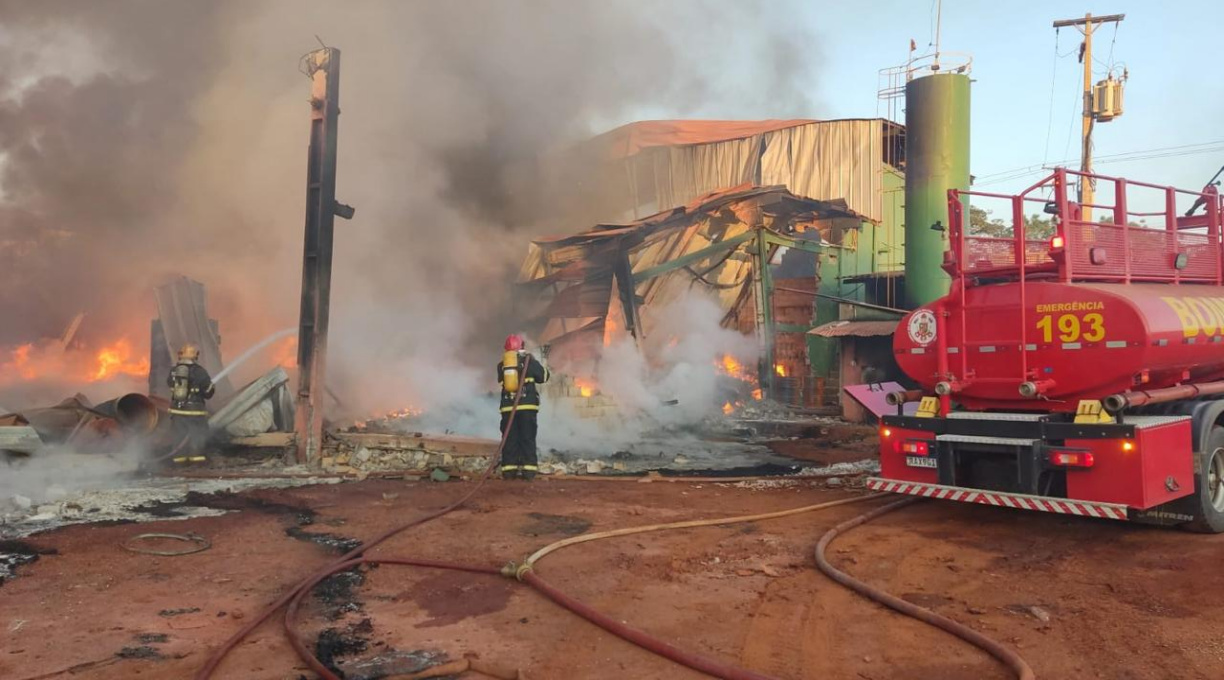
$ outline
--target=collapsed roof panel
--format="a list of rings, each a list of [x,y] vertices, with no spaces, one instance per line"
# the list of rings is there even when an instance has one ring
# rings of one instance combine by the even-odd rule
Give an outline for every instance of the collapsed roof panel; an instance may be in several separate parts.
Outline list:
[[[232,436],[249,436],[272,430],[289,431],[293,429],[293,407],[287,393],[288,375],[284,368],[277,366],[259,378],[245,386],[220,406],[208,419],[209,428],[214,431],[226,430]]]
[[[727,325],[739,327],[745,315],[743,308],[750,303],[755,257],[747,251],[755,246],[761,232],[789,233],[795,238],[820,242],[831,229],[831,220],[865,220],[842,201],[816,201],[799,197],[782,187],[741,185],[701,196],[683,206],[666,210],[626,225],[603,226],[574,235],[535,241],[522,269],[518,308],[531,311],[536,339],[553,346],[553,356],[560,365],[569,360],[583,362],[596,359],[602,346],[630,331],[638,338],[650,335],[638,308],[662,306],[700,287],[718,299]],[[778,246],[768,245],[765,250],[770,261]]]
[[[154,289],[161,325],[161,329],[171,356],[176,356],[177,351],[188,342],[200,348],[200,364],[212,375],[218,374],[223,368],[219,337],[207,314],[205,287],[200,282],[181,276]],[[233,393],[232,383],[226,378],[217,383],[217,394],[220,399]]]

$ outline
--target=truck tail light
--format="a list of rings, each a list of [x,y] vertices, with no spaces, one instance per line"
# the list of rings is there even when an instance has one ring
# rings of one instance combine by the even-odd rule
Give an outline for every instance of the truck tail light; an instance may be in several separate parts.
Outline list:
[[[1094,466],[1094,457],[1092,453],[1086,452],[1054,451],[1050,456],[1050,463],[1057,466],[1087,468]]]
[[[909,441],[902,443],[901,448],[902,452],[912,455],[919,455],[924,456],[929,454],[929,444],[925,441]]]
[[[1059,235],[1054,235],[1050,240],[1050,250],[1059,250],[1064,248],[1065,244],[1065,240],[1063,236]]]

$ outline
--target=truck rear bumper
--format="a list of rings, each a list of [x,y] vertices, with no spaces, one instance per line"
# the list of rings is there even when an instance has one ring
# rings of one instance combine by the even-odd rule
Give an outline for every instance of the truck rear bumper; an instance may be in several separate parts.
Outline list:
[[[1065,503],[1107,505],[1146,511],[1195,493],[1195,466],[1190,417],[1129,415],[1124,422],[1077,424],[1057,414],[1021,414],[953,412],[944,417],[884,416],[880,432],[881,480],[975,491],[991,494],[980,503],[995,504],[988,498],[1037,498],[1055,500],[1059,505],[1030,508],[1028,502],[1012,506],[1058,513]]]
[[[867,487],[875,491],[907,494],[923,497],[1054,513],[1117,520],[1128,520],[1127,505],[1086,501],[993,491],[988,491],[926,483],[890,480],[872,477],[867,480]]]

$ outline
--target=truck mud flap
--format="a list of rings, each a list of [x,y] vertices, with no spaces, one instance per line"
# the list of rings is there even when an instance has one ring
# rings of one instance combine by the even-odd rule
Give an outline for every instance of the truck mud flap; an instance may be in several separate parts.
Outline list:
[[[1034,510],[1053,513],[1124,521],[1128,519],[1128,508],[1121,504],[1102,503],[993,491],[988,491],[933,484],[887,480],[873,477],[867,480],[866,487],[874,491],[906,494],[934,499],[949,500],[1026,510]]]

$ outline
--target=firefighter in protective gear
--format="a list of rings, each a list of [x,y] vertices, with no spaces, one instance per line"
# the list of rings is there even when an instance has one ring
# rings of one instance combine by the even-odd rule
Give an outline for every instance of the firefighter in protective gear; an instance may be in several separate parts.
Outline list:
[[[533,479],[538,471],[538,464],[536,444],[537,426],[537,417],[541,401],[537,386],[549,380],[550,374],[546,366],[526,352],[523,337],[511,334],[506,340],[504,358],[497,364],[497,378],[502,387],[500,400],[501,430],[505,438],[501,470],[503,479]],[[516,412],[514,404],[515,394],[521,387],[521,394]],[[511,424],[510,417],[513,411],[515,415]]]
[[[208,422],[208,412],[204,403],[214,395],[215,387],[208,372],[198,362],[200,349],[192,344],[187,344],[180,349],[177,363],[170,372],[167,381],[171,389],[171,402],[169,411],[176,442],[184,442],[180,457],[175,458],[176,462],[201,458],[201,453],[209,435]]]

